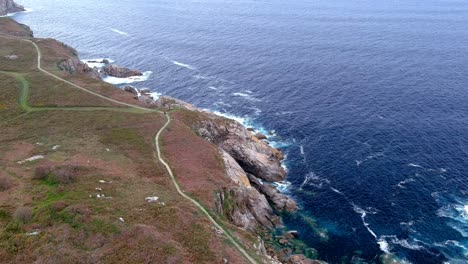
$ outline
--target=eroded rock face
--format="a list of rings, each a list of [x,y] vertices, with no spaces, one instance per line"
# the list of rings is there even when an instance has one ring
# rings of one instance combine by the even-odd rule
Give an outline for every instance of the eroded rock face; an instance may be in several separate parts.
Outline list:
[[[142,76],[143,74],[139,71],[135,70],[131,70],[127,68],[121,67],[117,67],[119,66],[112,64],[110,64],[103,67],[102,72],[107,75],[119,78],[126,78],[134,76]]]
[[[259,140],[241,124],[235,121],[222,118],[212,115],[212,120],[204,120],[200,122],[200,126],[198,130],[199,135],[219,146],[233,157],[246,172],[252,174],[256,177],[269,182],[275,182],[282,181],[286,175],[285,171],[281,166],[280,161],[284,158],[280,151]]]
[[[268,183],[261,183],[254,175],[248,174],[249,179],[252,186],[253,186],[257,189],[269,199],[277,211],[282,211],[293,212],[298,209],[296,202],[288,196],[283,194],[274,186]]]
[[[13,0],[0,0],[0,16],[2,16],[6,15],[10,13],[20,12],[25,10],[23,6],[15,3]]]
[[[91,68],[86,64],[82,62],[76,57],[71,57],[63,60],[58,63],[58,68],[63,71],[65,71],[71,74],[82,74],[95,79],[100,79],[100,76],[96,69]]]
[[[280,223],[279,217],[274,214],[274,212],[265,196],[252,187],[246,173],[232,157],[228,153],[221,149],[220,154],[224,161],[226,172],[226,176],[234,185],[226,188],[222,192],[218,194],[218,202],[217,209],[219,214],[227,216],[232,223],[245,229],[254,230],[259,224],[268,228],[272,228]]]

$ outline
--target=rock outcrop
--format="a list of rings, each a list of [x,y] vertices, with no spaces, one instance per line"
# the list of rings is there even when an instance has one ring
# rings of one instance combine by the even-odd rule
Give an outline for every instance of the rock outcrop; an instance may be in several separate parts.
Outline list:
[[[10,13],[20,12],[25,10],[23,6],[16,3],[12,0],[0,0],[0,16],[2,16],[6,15]]]
[[[204,120],[199,123],[198,133],[205,139],[219,146],[233,157],[246,172],[252,174],[256,177],[269,182],[278,182],[284,180],[285,175],[285,171],[281,166],[281,160],[284,158],[280,151],[259,140],[241,124],[235,121],[212,115],[211,120]]]
[[[144,74],[139,71],[135,70],[131,70],[127,68],[121,67],[116,66],[118,65],[113,64],[109,64],[102,68],[102,72],[107,75],[119,78],[126,78],[134,76],[141,76]]]
[[[285,211],[290,212],[297,210],[297,205],[292,199],[278,191],[275,186],[269,183],[283,181],[286,173],[281,165],[281,161],[284,157],[280,151],[270,146],[265,142],[259,139],[250,131],[238,122],[201,110],[190,104],[173,98],[164,96],[155,101],[158,107],[169,109],[181,108],[200,113],[200,118],[194,118],[192,127],[199,136],[219,147],[225,168],[226,176],[232,182],[231,186],[224,188],[218,195],[217,212],[227,217],[232,223],[243,228],[253,230],[260,225],[267,228],[271,228],[280,225],[281,221],[271,206],[279,212]]]
[[[224,215],[229,218],[232,223],[245,229],[252,230],[256,228],[258,223],[267,228],[272,228],[280,223],[279,217],[275,215],[265,196],[253,187],[252,187],[248,178],[245,172],[233,158],[228,153],[223,150],[219,150],[225,164],[226,172],[226,177],[229,178],[233,185],[218,194],[217,210],[219,214]]]
[[[252,186],[253,186],[263,194],[268,197],[271,202],[276,210],[281,211],[292,212],[297,211],[298,207],[295,201],[288,196],[281,193],[276,187],[269,183],[264,183],[259,180],[252,174],[248,174],[249,179]]]
[[[86,64],[82,62],[77,58],[79,57],[69,57],[71,58],[61,60],[57,65],[60,70],[65,71],[71,74],[82,74],[95,79],[100,79],[100,75],[99,74],[95,69],[91,68]]]

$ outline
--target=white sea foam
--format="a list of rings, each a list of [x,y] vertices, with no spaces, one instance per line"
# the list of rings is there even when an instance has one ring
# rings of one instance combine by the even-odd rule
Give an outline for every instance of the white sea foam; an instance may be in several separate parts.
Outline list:
[[[107,58],[99,58],[95,59],[87,59],[81,60],[81,61],[89,66],[89,67],[94,68],[99,68],[97,69],[104,67],[106,64],[101,62],[104,61],[102,60],[106,60],[110,63],[113,63],[114,61],[114,60]]]
[[[274,184],[277,189],[281,192],[283,192],[287,191],[290,186],[291,186],[291,182],[287,181],[282,181],[284,182],[275,182]]]
[[[357,213],[360,214],[363,224],[370,234],[376,239],[376,243],[378,244],[380,249],[385,253],[390,254],[390,248],[388,243],[386,239],[389,236],[384,236],[378,237],[376,233],[370,228],[370,224],[366,222],[366,217],[368,213],[375,214],[377,213],[375,209],[371,207],[367,208],[372,210],[368,211],[365,210],[353,203],[350,204],[353,206],[353,210]]]
[[[343,193],[335,188],[334,188],[330,186],[330,189],[336,193],[343,195]]]
[[[197,74],[199,75],[192,76],[194,77],[192,78],[204,80],[208,79],[210,78],[202,75]]]
[[[305,154],[303,145],[300,146],[300,151],[301,155],[304,155]]]
[[[120,35],[126,36],[130,36],[128,33],[114,28],[110,28],[110,30]]]
[[[158,92],[153,92],[149,94],[154,98],[152,99],[157,100],[162,94]]]
[[[359,166],[364,162],[360,160],[355,160],[357,166]]]
[[[423,168],[424,167],[418,164],[413,163],[409,163],[408,166],[413,167],[419,168]]]
[[[1,17],[11,17],[17,15],[15,14],[25,13],[29,13],[34,11],[34,10],[29,8],[25,8],[25,11],[23,11],[12,13],[6,14],[8,15],[0,16]]]
[[[142,76],[134,76],[126,78],[120,78],[109,76],[104,77],[103,80],[104,81],[115,85],[120,84],[128,84],[136,82],[140,82],[148,80],[148,79],[152,73],[152,71],[145,71]]]
[[[411,177],[406,179],[402,181],[401,181],[396,185],[401,188],[406,188],[405,185],[406,184],[417,181],[413,178]]]
[[[235,92],[237,93],[232,93],[232,95],[245,98],[245,99],[253,101],[261,101],[261,100],[252,96],[251,93],[243,92]]]
[[[299,189],[302,190],[304,186],[308,185],[313,186],[317,188],[322,188],[326,183],[326,185],[330,184],[330,181],[328,179],[322,178],[318,176],[313,172],[310,172],[306,174],[304,180],[300,186]]]
[[[195,67],[192,66],[188,64],[183,63],[176,61],[170,61],[174,64],[178,66],[180,66],[191,70],[195,70]]]
[[[208,89],[214,90],[218,90],[218,88],[213,86],[209,86]]]

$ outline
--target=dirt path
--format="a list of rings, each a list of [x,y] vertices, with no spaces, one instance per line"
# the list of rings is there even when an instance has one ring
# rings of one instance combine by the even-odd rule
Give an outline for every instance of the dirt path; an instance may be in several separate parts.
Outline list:
[[[18,73],[0,71],[0,73],[7,74],[14,76],[17,80],[21,82],[21,90],[19,103],[26,113],[21,115],[22,116],[32,111],[55,110],[80,111],[110,110],[115,111],[141,113],[148,113],[152,112],[157,113],[162,113],[161,111],[146,108],[118,101],[107,97],[84,88],[51,73],[41,67],[41,57],[42,55],[40,49],[36,43],[28,39],[14,38],[0,35],[0,37],[28,42],[34,46],[37,52],[37,69],[46,74],[54,78],[70,85],[78,89],[108,101],[127,106],[130,108],[108,107],[32,107],[27,103],[30,90],[29,85],[22,75]],[[169,165],[162,157],[162,155],[159,141],[161,135],[169,125],[171,122],[170,114],[164,113],[167,120],[165,124],[157,133],[154,139],[159,162],[161,162],[165,167],[179,195],[190,202],[198,208],[218,230],[221,230],[226,237],[249,262],[254,264],[258,262],[248,254],[245,249],[217,222],[201,204],[184,193],[177,182],[173,173]]]
[[[216,222],[205,208],[201,204],[184,193],[184,192],[180,187],[176,180],[174,175],[169,165],[165,161],[162,157],[159,141],[160,141],[160,136],[162,133],[170,123],[171,119],[169,115],[165,114],[167,120],[165,124],[158,132],[155,137],[155,143],[159,160],[165,167],[170,176],[173,183],[176,188],[177,192],[184,198],[189,201],[193,204],[198,207],[199,210],[203,212],[208,219],[212,222],[217,229],[222,231],[223,233],[234,246],[248,259],[250,263],[257,263],[234,239],[223,227]]]

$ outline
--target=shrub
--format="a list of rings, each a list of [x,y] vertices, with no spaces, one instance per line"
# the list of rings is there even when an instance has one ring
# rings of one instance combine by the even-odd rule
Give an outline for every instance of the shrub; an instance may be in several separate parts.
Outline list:
[[[56,182],[62,184],[67,184],[75,182],[77,177],[76,174],[75,167],[71,166],[66,166],[53,170],[50,174],[48,178],[51,182]]]
[[[29,222],[32,218],[33,214],[32,209],[29,207],[18,207],[14,214],[14,219],[20,222],[25,223]]]
[[[33,178],[33,179],[38,180],[46,180],[51,172],[51,167],[49,166],[38,166],[40,167],[36,167],[35,172]]]
[[[12,186],[10,178],[6,176],[0,176],[0,191],[5,191],[11,188]]]
[[[42,166],[36,167],[35,172],[33,179],[40,180],[45,180],[51,183],[67,184],[72,183],[76,181],[78,175],[82,173],[86,168],[78,166],[68,165],[53,167],[49,166]]]

